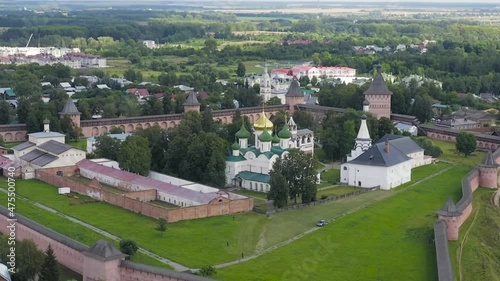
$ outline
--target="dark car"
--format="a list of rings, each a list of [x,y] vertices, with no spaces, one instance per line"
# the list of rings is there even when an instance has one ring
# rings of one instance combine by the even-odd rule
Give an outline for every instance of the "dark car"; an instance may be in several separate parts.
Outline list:
[[[327,225],[327,222],[324,220],[319,220],[317,224],[316,225],[316,226],[321,227]]]

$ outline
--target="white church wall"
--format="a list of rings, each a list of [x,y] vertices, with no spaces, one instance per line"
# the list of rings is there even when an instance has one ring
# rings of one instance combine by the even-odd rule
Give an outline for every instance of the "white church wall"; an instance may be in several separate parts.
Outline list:
[[[388,190],[411,180],[411,161],[407,161],[400,164],[389,167],[359,165],[346,163],[341,166],[341,183],[359,187],[368,188],[380,185],[381,190]]]
[[[86,159],[86,152],[78,149],[69,149],[69,150],[58,155],[59,158],[43,167],[44,168],[49,168],[62,167],[75,165],[78,162],[84,159]]]

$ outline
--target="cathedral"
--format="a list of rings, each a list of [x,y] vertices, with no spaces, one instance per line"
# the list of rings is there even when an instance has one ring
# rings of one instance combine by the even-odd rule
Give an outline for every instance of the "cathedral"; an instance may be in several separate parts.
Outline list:
[[[282,158],[287,154],[290,149],[298,149],[310,154],[314,154],[314,135],[312,131],[308,129],[297,130],[297,126],[292,117],[288,121],[277,134],[272,134],[274,125],[266,116],[264,110],[260,116],[253,125],[254,145],[249,145],[249,140],[252,135],[243,123],[240,129],[235,135],[235,141],[231,146],[231,155],[226,158],[226,175],[227,185],[238,187],[261,192],[269,192],[270,188],[269,182],[270,178],[269,173],[272,169],[273,165],[278,158]]]

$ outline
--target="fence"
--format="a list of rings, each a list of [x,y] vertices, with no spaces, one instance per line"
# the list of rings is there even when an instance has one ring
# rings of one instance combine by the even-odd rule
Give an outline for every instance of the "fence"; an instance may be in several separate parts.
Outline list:
[[[356,191],[336,196],[334,196],[319,200],[310,202],[311,203],[296,204],[289,206],[271,210],[263,210],[259,208],[254,207],[253,210],[255,212],[265,214],[269,214],[283,212],[295,209],[299,209],[307,207],[314,206],[329,202],[334,201],[345,198],[362,194],[381,189],[379,185],[374,187],[361,189]]]

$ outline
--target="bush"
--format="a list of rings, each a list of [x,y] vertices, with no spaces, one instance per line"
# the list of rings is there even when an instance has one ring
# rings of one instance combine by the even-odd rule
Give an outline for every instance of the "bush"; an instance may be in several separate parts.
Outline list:
[[[321,200],[327,199],[329,197],[325,194],[324,194],[322,195],[321,195],[320,199],[321,197]]]

